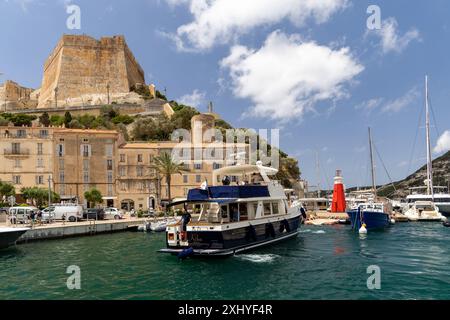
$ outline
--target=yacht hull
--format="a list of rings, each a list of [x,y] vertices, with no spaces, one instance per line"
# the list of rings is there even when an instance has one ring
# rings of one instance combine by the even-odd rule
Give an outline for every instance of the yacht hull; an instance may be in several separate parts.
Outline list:
[[[225,256],[232,255],[267,245],[273,244],[297,236],[301,225],[302,216],[297,216],[282,220],[268,223],[264,221],[262,222],[252,221],[250,225],[219,231],[187,231],[188,246],[172,246],[159,250],[159,252],[177,254],[188,248],[192,248],[194,256]]]
[[[11,246],[15,245],[16,241],[20,238],[21,235],[25,233],[29,229],[20,228],[22,229],[16,228],[18,229],[12,228],[0,228],[0,249],[4,249]]]
[[[351,210],[347,212],[351,221],[352,228],[357,229],[361,228],[362,224],[366,224],[366,229],[380,229],[388,227],[390,224],[390,219],[388,214],[383,212],[369,211],[363,211],[360,215],[358,210]]]

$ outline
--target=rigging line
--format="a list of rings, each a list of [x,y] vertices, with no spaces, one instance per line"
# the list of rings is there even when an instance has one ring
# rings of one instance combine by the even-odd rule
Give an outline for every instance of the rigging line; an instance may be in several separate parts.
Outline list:
[[[397,190],[389,173],[382,158],[381,157],[380,153],[379,153],[377,148],[375,144],[373,144],[375,150],[377,155],[380,160],[385,171],[390,181],[390,183],[393,187],[395,192]]]
[[[434,123],[434,126],[436,131],[437,137],[440,137],[440,131],[438,127],[435,115],[434,109],[431,102],[431,98],[428,98],[429,102],[429,104],[431,111]]]
[[[414,152],[416,147],[418,135],[420,127],[420,123],[422,122],[423,112],[424,114],[424,108],[420,108],[421,111],[419,117],[418,124],[417,124],[415,136],[412,149],[411,152],[409,161],[407,171],[405,176],[408,176],[410,172],[413,158],[414,156]]]

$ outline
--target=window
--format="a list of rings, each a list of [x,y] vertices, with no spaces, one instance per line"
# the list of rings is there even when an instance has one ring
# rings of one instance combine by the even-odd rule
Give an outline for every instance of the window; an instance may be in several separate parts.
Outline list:
[[[196,175],[196,182],[199,183],[201,182],[201,175]]]
[[[119,166],[119,175],[121,176],[125,176],[126,174],[126,167],[121,166],[120,168]]]
[[[22,129],[18,129],[20,130],[17,130],[17,137],[20,138],[25,138],[26,136],[26,130]]]
[[[120,154],[120,162],[126,162],[126,155],[124,154]]]
[[[111,157],[113,156],[113,145],[109,144],[105,146],[105,150],[106,156]]]
[[[185,163],[183,163],[183,167],[185,170],[189,170],[190,168],[189,164]]]
[[[83,159],[83,171],[89,171],[90,167],[90,163],[89,159]]]
[[[248,220],[248,215],[247,204],[245,203],[239,203],[239,212],[240,220]]]
[[[150,154],[149,157],[149,163],[153,163],[154,156]]]
[[[202,168],[202,164],[200,163],[195,163],[194,165],[194,169],[197,170],[201,170]]]
[[[81,152],[83,157],[90,157],[91,155],[91,146],[86,144],[82,144],[84,145],[81,145]]]
[[[221,168],[221,165],[217,163],[213,163],[213,170],[217,170],[217,169]]]
[[[37,161],[37,168],[44,168],[43,159],[44,158],[38,158]]]
[[[38,143],[37,146],[37,153],[38,155],[42,155],[43,153],[43,145],[42,143]]]
[[[141,191],[144,189],[144,185],[143,182],[138,182],[137,184],[137,188],[140,192]]]
[[[275,214],[273,215],[279,214],[279,208],[278,203],[272,203],[272,214]]]
[[[187,175],[183,175],[183,183],[186,183],[184,184],[188,183],[188,176]]]
[[[107,175],[108,184],[109,183],[113,183],[113,176],[112,172],[108,172]]]
[[[64,170],[64,168],[65,164],[64,159],[59,159],[59,166],[60,170]]]
[[[121,191],[126,191],[127,189],[127,183],[125,182],[121,182],[120,187]]]
[[[13,143],[12,142],[11,147],[12,154],[20,154],[20,143]]]
[[[59,187],[59,191],[60,195],[65,195],[65,185],[60,185]]]
[[[110,183],[107,188],[107,190],[108,196],[112,196],[113,194],[113,187]]]
[[[13,180],[12,178],[13,184],[19,185],[20,183],[21,185],[21,177],[20,175],[17,175],[13,176]]]
[[[113,160],[107,160],[107,170],[113,170]]]
[[[143,175],[143,167],[138,166],[137,168],[136,166],[136,176],[138,177],[142,177]]]
[[[59,176],[59,181],[60,183],[64,183],[65,181],[65,175],[64,171],[60,171]]]
[[[59,157],[63,157],[64,155],[64,145],[62,144],[58,144],[57,147],[57,154]]]
[[[84,172],[83,175],[83,181],[85,184],[89,183],[89,172]]]
[[[19,159],[15,159],[14,163],[14,167],[17,168],[21,168],[21,160]]]
[[[40,130],[39,134],[40,138],[47,138],[48,136],[48,130]]]
[[[271,215],[271,203],[264,203],[264,208],[263,215],[268,216],[266,215]]]
[[[142,161],[143,163],[143,155],[142,154],[138,154],[137,157],[137,161],[141,163]]]
[[[36,176],[36,184],[39,185],[43,185],[45,182],[44,176],[43,175],[40,175]]]

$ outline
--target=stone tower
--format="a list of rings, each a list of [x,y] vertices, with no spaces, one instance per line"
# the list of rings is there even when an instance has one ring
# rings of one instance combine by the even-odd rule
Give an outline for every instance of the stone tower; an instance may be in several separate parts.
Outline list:
[[[44,64],[44,74],[40,91],[38,108],[49,108],[72,104],[70,100],[83,99],[96,99],[100,103],[106,103],[110,95],[119,94],[127,94],[133,86],[145,84],[144,72],[128,47],[123,36],[103,37],[99,40],[86,35],[64,35]],[[90,104],[98,103],[92,100]]]

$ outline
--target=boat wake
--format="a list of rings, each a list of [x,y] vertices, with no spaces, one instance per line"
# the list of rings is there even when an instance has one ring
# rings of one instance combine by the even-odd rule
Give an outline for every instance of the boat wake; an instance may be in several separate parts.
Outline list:
[[[319,230],[315,231],[312,231],[313,234],[323,234],[327,233],[323,230]]]
[[[236,256],[237,257],[240,259],[256,263],[270,263],[274,261],[280,257],[281,256],[279,256],[275,254],[244,254]]]

